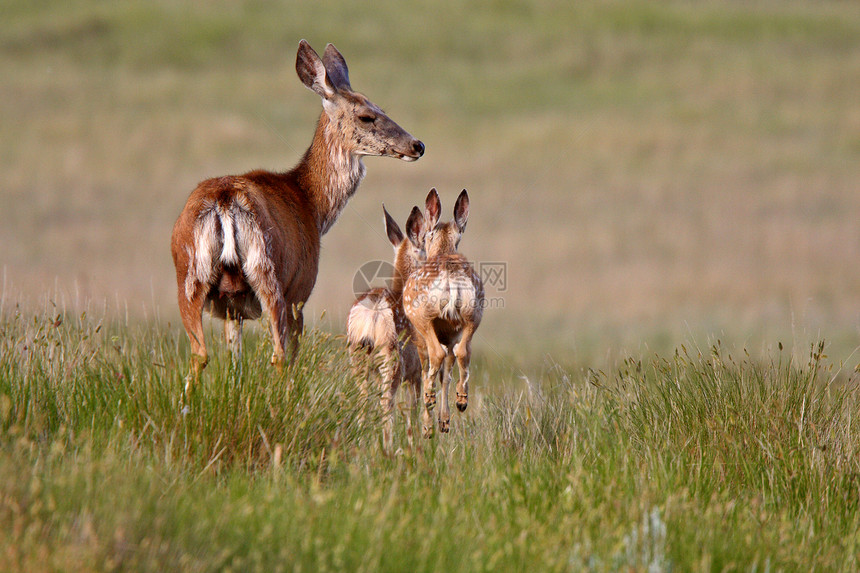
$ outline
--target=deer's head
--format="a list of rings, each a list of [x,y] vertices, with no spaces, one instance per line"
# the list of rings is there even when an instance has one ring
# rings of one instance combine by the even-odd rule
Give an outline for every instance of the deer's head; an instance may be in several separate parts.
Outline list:
[[[467,191],[463,189],[455,203],[452,221],[445,223],[438,223],[441,212],[441,203],[437,192],[434,187],[429,193],[425,202],[425,225],[426,229],[425,242],[426,255],[428,259],[438,256],[456,252],[467,223],[469,212],[469,199]]]
[[[330,128],[337,134],[344,149],[355,156],[387,156],[414,162],[423,155],[425,148],[423,143],[404,130],[363,94],[353,91],[350,84],[348,69],[344,58],[333,44],[328,44],[321,58],[305,40],[301,40],[297,53],[296,68],[299,77],[308,88],[321,96],[324,110],[328,118]]]

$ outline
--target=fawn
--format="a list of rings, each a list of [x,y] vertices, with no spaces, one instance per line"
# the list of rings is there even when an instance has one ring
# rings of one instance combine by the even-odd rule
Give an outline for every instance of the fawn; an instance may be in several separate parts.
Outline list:
[[[426,262],[408,277],[404,289],[403,300],[404,310],[411,324],[416,347],[422,362],[424,403],[422,416],[423,436],[432,437],[433,427],[431,412],[436,403],[435,382],[438,375],[441,379],[442,401],[439,413],[439,430],[448,433],[450,421],[448,390],[455,357],[458,364],[459,376],[456,392],[456,403],[459,411],[465,411],[468,404],[468,385],[472,338],[481,321],[484,304],[484,290],[482,282],[469,261],[456,251],[467,222],[469,211],[469,199],[465,188],[455,202],[453,222],[437,223],[442,209],[438,194],[433,188],[426,199],[425,225],[427,230],[425,240]]]
[[[378,377],[383,417],[383,447],[386,452],[392,452],[393,414],[396,392],[402,381],[406,382],[409,406],[406,411],[407,433],[411,444],[411,417],[409,413],[412,404],[416,403],[421,382],[421,368],[417,351],[411,340],[410,326],[403,309],[402,297],[405,280],[424,260],[424,218],[419,208],[414,207],[406,223],[406,237],[383,205],[386,234],[395,251],[393,275],[389,287],[374,288],[361,294],[353,304],[349,313],[347,325],[347,338],[354,370],[363,379],[365,393],[369,391],[371,374]]]
[[[196,186],[174,226],[171,247],[176,272],[180,313],[191,343],[192,365],[186,392],[208,362],[201,315],[205,307],[216,317],[225,319],[225,335],[235,360],[241,355],[242,320],[259,318],[264,310],[269,316],[273,346],[272,364],[282,365],[288,335],[294,358],[303,326],[302,306],[310,296],[317,277],[321,237],[329,230],[366,173],[361,156],[387,156],[413,162],[423,155],[425,146],[390,119],[379,107],[351,88],[346,61],[334,46],[328,43],[322,58],[302,39],[297,52],[296,71],[303,84],[322,98],[322,110],[312,142],[300,161],[292,170],[280,173],[258,170],[241,175],[207,179]]]

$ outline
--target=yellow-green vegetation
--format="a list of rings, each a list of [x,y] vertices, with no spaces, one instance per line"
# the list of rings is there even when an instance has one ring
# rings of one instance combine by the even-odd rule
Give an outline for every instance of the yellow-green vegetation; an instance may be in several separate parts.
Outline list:
[[[7,571],[97,570],[376,571],[857,570],[860,541],[860,430],[855,420],[860,402],[855,378],[830,366],[818,344],[801,361],[779,348],[763,362],[721,348],[681,349],[668,357],[628,358],[611,372],[550,366],[526,377],[498,366],[483,366],[468,411],[452,420],[452,433],[408,446],[402,415],[394,438],[401,451],[389,459],[382,452],[375,400],[364,400],[348,370],[343,341],[317,331],[308,332],[296,363],[279,374],[266,364],[270,345],[251,336],[243,363],[233,366],[221,344],[193,397],[183,404],[182,389],[189,349],[174,329],[102,323],[87,316],[6,314],[0,323],[0,569]]]
[[[310,140],[320,103],[295,77],[294,62],[298,40],[305,37],[318,49],[333,41],[348,59],[353,84],[427,145],[427,154],[414,165],[370,157],[367,177],[336,226],[324,237],[320,276],[307,315],[327,311],[334,331],[342,332],[354,274],[365,261],[390,259],[379,216],[382,201],[399,220],[436,185],[447,212],[461,188],[469,188],[474,210],[461,248],[472,260],[507,262],[508,279],[502,311],[488,312],[477,345],[533,354],[551,346],[555,354],[590,347],[600,357],[607,347],[638,350],[643,342],[670,351],[691,333],[739,342],[824,336],[848,351],[855,347],[860,303],[860,135],[857,88],[860,83],[860,12],[853,1],[758,0],[744,1],[641,0],[424,2],[318,0],[313,2],[4,1],[0,31],[0,199],[0,260],[9,292],[24,292],[35,307],[48,287],[61,289],[69,307],[88,301],[119,301],[135,317],[158,307],[163,318],[176,321],[174,279],[167,244],[173,222],[194,185],[204,178],[261,167],[286,170],[296,162]]]

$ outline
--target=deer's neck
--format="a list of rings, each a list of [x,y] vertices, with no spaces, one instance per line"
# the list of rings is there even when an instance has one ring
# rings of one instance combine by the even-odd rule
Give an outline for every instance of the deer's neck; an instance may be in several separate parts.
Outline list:
[[[407,251],[407,241],[403,241],[397,251],[395,256],[394,271],[390,290],[396,299],[400,299],[403,293],[406,281],[410,274],[416,270],[418,265]]]
[[[357,188],[365,173],[365,168],[359,157],[351,153],[340,136],[337,126],[332,123],[327,114],[322,112],[313,140],[300,163],[295,169],[296,176],[300,186],[305,190],[314,208],[320,235],[324,235],[330,229]]]

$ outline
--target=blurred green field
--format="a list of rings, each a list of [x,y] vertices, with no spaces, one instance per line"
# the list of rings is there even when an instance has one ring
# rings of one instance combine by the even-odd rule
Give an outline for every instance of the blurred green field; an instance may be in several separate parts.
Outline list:
[[[322,269],[308,311],[325,327],[340,333],[352,298],[352,277],[363,262],[391,256],[381,231],[381,202],[400,218],[435,185],[449,209],[459,189],[469,188],[474,210],[461,250],[477,261],[507,263],[507,289],[497,293],[502,309],[487,313],[477,349],[526,361],[543,352],[579,361],[672,347],[689,338],[714,339],[766,350],[778,340],[802,343],[824,337],[843,358],[857,348],[860,315],[860,104],[860,13],[853,2],[648,2],[644,1],[417,3],[286,2],[10,2],[4,3],[0,42],[0,169],[0,243],[4,304],[41,308],[47,296],[71,309],[104,302],[109,311],[176,324],[175,286],[168,247],[171,225],[197,180],[258,167],[286,169],[294,164],[309,142],[320,103],[294,76],[295,48],[302,37],[319,49],[333,41],[347,58],[354,84],[427,145],[427,155],[415,165],[369,157],[367,178],[337,225],[324,239]]]
[[[614,371],[572,370],[556,365],[524,378],[497,361],[477,368],[466,413],[454,412],[450,433],[409,445],[402,415],[396,416],[394,457],[382,454],[376,403],[363,398],[350,374],[342,338],[310,329],[296,361],[281,374],[267,364],[271,346],[256,335],[249,338],[244,361],[233,366],[223,345],[217,347],[194,395],[185,401],[181,391],[189,357],[184,334],[162,327],[109,321],[97,314],[9,314],[0,318],[0,571],[357,571],[471,572],[536,571],[857,571],[860,552],[860,438],[857,375],[822,357],[822,346],[776,349],[764,361],[720,347],[684,348],[663,357],[626,357]]]

